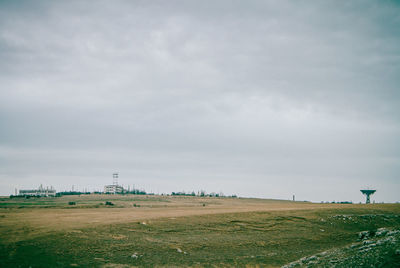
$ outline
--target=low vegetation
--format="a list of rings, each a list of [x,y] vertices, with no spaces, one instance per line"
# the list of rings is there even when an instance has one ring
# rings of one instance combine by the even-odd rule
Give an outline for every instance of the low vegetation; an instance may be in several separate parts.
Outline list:
[[[125,267],[142,266],[146,267],[179,266],[204,267],[216,266],[235,267],[269,267],[324,266],[337,263],[341,267],[347,267],[358,260],[354,255],[366,254],[366,264],[384,267],[393,267],[400,263],[400,257],[396,251],[399,247],[397,230],[400,230],[400,204],[372,204],[368,205],[340,204],[317,204],[298,202],[253,199],[177,196],[172,197],[148,196],[134,196],[120,197],[107,195],[102,197],[70,196],[60,198],[16,201],[9,199],[0,199],[0,267]],[[112,202],[115,206],[105,206],[106,201]],[[76,202],[75,206],[69,206],[67,202]],[[384,260],[378,256],[386,256]]]

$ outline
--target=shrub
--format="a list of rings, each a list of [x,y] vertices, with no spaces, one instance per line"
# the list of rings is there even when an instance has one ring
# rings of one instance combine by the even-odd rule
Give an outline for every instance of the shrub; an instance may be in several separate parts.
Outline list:
[[[113,206],[114,205],[111,201],[107,201],[106,200],[105,205]]]
[[[76,205],[76,202],[71,201],[67,203],[69,204],[67,205]]]

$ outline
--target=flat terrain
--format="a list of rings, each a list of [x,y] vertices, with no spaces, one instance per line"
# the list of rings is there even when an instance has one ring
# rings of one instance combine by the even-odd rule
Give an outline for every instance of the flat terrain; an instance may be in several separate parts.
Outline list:
[[[371,248],[370,253],[379,248],[379,255],[384,257],[369,260],[376,266],[387,267],[400,266],[400,245],[397,241],[396,230],[400,230],[400,204],[321,204],[275,200],[231,198],[146,196],[81,195],[52,198],[0,198],[0,267],[69,267],[77,266],[86,267],[181,266],[204,267],[236,266],[243,267],[278,267],[286,264],[303,265],[301,258],[318,254],[322,252],[344,252],[350,256],[351,250],[345,251],[346,247],[355,243],[364,243],[366,238],[360,239],[359,232],[368,231],[378,246]],[[393,234],[389,242],[377,243],[386,237],[373,237],[379,228],[386,228],[386,233]],[[324,263],[330,263],[329,253],[323,259]],[[112,206],[105,205],[106,201],[113,202]],[[303,263],[309,267],[313,260]],[[68,205],[73,201],[77,205]]]

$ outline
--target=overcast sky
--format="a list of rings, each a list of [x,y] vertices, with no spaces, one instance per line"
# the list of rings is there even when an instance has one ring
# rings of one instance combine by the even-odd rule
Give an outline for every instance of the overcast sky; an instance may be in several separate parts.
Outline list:
[[[0,195],[14,194],[14,189],[34,188],[41,184],[54,186],[58,190],[80,189],[101,190],[105,184],[112,184],[112,172],[120,172],[119,184],[132,185],[155,193],[198,190],[267,198],[291,199],[294,193],[299,200],[323,201],[365,201],[359,190],[366,187],[378,190],[371,200],[390,202],[400,201],[400,44],[400,5],[398,1],[118,1],[0,1]]]

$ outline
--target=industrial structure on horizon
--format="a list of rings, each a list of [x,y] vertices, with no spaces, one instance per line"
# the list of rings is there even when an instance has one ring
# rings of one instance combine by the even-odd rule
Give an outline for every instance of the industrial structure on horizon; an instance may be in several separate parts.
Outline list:
[[[56,195],[56,191],[51,185],[50,189],[49,187],[44,188],[41,184],[38,189],[19,190],[18,195],[19,196],[31,196],[50,197],[55,197]]]
[[[104,186],[104,193],[109,194],[120,194],[124,192],[124,191],[123,187],[117,184],[111,184],[113,185],[108,185]]]
[[[117,173],[113,173],[113,183],[112,185],[108,185],[104,186],[104,193],[109,194],[120,194],[124,192],[124,190],[122,186],[118,185],[118,178],[119,174]]]

